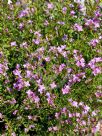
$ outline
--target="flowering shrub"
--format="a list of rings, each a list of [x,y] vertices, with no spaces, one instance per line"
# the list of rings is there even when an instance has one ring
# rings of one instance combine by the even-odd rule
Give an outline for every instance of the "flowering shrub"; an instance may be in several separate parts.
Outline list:
[[[90,133],[96,133],[98,129],[96,126],[98,120],[102,115],[101,107],[102,99],[102,34],[101,36],[102,28],[102,8],[99,4],[91,17],[86,11],[86,14],[82,5],[78,2],[64,1],[59,0],[50,2],[43,0],[38,0],[24,7],[23,8],[19,2],[1,2],[0,15],[0,135],[21,136],[26,136],[63,135],[73,135],[77,136],[86,135]]]

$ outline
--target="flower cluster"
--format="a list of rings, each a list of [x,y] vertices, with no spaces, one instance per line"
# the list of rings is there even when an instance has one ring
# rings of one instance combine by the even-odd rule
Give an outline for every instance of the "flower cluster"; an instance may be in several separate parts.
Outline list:
[[[100,62],[101,64],[102,60],[102,57],[96,57],[94,58],[89,62],[88,66],[92,69],[92,73],[96,76],[98,74],[102,73],[102,67],[100,66],[95,65]]]
[[[85,8],[79,1],[75,2],[58,0],[59,1],[54,0],[51,2],[38,0],[28,4],[25,1],[21,3],[9,0],[7,4],[6,0],[1,2],[0,15],[0,20],[4,24],[0,23],[0,94],[0,136],[8,135],[13,136],[21,135],[26,136],[37,135],[35,136],[46,135],[63,135],[63,131],[67,135],[87,135],[90,133],[95,133],[98,131],[96,125],[99,119],[102,115],[101,104],[102,94],[101,90],[102,78],[102,49],[101,45],[102,41],[102,37],[101,33],[102,27],[102,19],[101,6],[97,5],[96,9],[91,17],[85,10]]]

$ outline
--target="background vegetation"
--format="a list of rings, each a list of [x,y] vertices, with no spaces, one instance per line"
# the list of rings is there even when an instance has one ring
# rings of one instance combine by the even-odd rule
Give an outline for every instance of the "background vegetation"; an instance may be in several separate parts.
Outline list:
[[[85,1],[86,9],[81,3],[67,0],[54,0],[50,1],[40,0],[36,0],[27,4],[14,1],[10,2],[4,1],[0,2],[0,135],[5,136],[43,136],[51,135],[52,136],[56,135],[61,136],[75,136],[88,135],[89,133],[98,134],[99,129],[97,125],[98,120],[102,117],[102,10],[101,1],[95,1],[92,5],[90,1]]]

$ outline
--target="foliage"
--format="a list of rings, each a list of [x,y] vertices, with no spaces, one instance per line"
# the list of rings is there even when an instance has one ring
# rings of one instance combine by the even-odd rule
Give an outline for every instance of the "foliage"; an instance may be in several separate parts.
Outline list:
[[[50,2],[43,0],[38,0],[23,6],[18,2],[8,3],[2,0],[0,7],[0,135],[15,136],[48,136],[46,135],[52,136],[56,135],[61,136],[68,135],[77,136],[86,135],[90,133],[95,133],[98,131],[97,122],[102,116],[101,106],[102,104],[102,37],[101,33],[102,31],[102,8],[98,2],[91,8],[91,12],[87,6],[87,10],[85,13],[85,8],[80,3],[66,0],[53,0]]]

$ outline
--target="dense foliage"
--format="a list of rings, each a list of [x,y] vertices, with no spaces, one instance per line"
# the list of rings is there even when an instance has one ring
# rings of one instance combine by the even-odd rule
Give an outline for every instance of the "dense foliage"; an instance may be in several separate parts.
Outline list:
[[[3,0],[0,5],[0,136],[44,136],[53,135],[64,136],[62,135],[77,136],[86,135],[90,133],[96,133],[98,129],[96,125],[102,114],[102,34],[102,8],[98,3],[96,8],[89,13],[85,12],[85,8],[80,3],[67,0],[62,1],[60,0],[53,0],[50,2],[43,0],[38,0],[26,5],[22,5],[18,2],[7,3]]]

